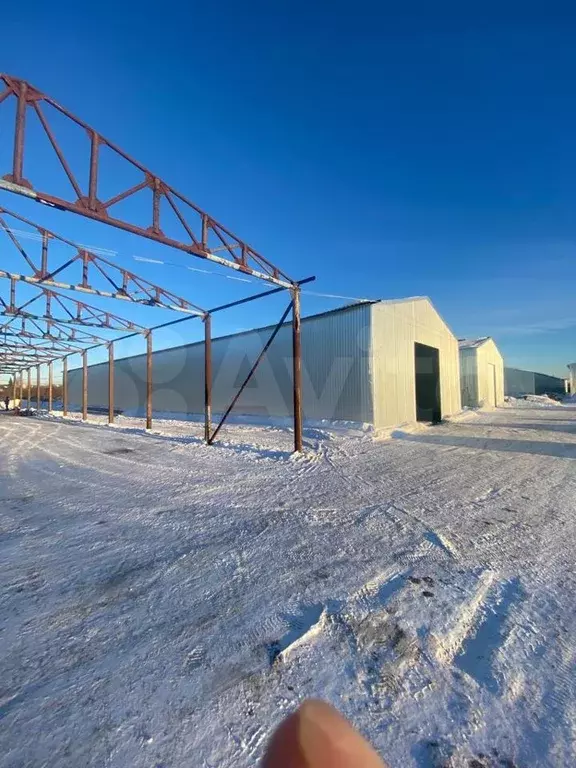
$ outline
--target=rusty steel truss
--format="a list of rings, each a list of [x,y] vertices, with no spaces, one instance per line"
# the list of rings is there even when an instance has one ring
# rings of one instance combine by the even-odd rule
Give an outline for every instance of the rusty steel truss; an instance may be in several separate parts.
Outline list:
[[[0,228],[22,259],[22,271],[0,270],[0,287],[6,286],[6,299],[0,295],[0,316],[6,318],[0,328],[0,373],[12,374],[14,398],[23,401],[26,378],[27,406],[31,402],[32,370],[36,368],[36,402],[40,405],[40,366],[48,366],[48,410],[52,411],[53,363],[63,361],[63,414],[68,415],[68,357],[80,353],[82,360],[82,419],[88,419],[88,351],[105,345],[108,351],[108,422],[114,423],[114,342],[140,335],[146,339],[146,428],[151,429],[153,408],[153,331],[196,318],[204,323],[204,432],[206,443],[212,444],[283,324],[292,316],[294,450],[302,451],[301,351],[300,332],[300,286],[315,279],[296,281],[155,174],[44,93],[23,80],[0,73],[0,110],[13,102],[12,161],[10,168],[0,168],[0,188],[55,208],[85,216],[272,284],[266,291],[208,309],[159,286],[91,250],[0,206]],[[234,398],[214,428],[212,422],[212,348],[211,319],[215,313],[284,291],[290,294],[290,302]],[[67,192],[57,194],[35,181],[36,167],[27,165],[27,120],[35,119],[65,177]],[[171,310],[185,316],[148,328],[85,302],[85,294]],[[74,174],[65,143],[58,142],[57,130],[52,121],[56,113],[60,119],[87,134],[84,174]],[[102,161],[103,150],[110,153],[140,180],[104,200],[100,193],[104,174],[109,173]],[[148,195],[143,222],[128,221],[119,204],[144,192]],[[23,244],[19,224],[33,230],[33,244]],[[109,339],[93,333],[93,328],[124,333],[120,337]],[[35,294],[21,302],[19,288],[25,283]],[[54,243],[68,251],[63,261],[54,252]],[[177,234],[167,233],[166,224],[177,226]],[[60,291],[72,291],[83,296],[72,298]],[[94,278],[106,286],[95,288]]]

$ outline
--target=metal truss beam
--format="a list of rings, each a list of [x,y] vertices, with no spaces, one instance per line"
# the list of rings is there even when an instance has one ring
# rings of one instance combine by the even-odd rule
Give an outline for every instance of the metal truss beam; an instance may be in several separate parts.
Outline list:
[[[3,335],[0,339],[0,352],[7,350],[36,350],[42,352],[54,352],[61,355],[82,351],[83,347],[76,347],[69,345],[44,339],[31,341],[30,339],[20,337],[18,341],[9,340]]]
[[[0,73],[0,105],[15,101],[14,120],[11,135],[13,142],[13,154],[12,165],[2,177],[0,186],[7,190],[63,210],[74,212],[178,249],[192,255],[288,288],[293,287],[294,281],[259,253],[174,188],[54,100],[24,80]],[[65,196],[52,195],[49,189],[39,190],[33,180],[39,168],[29,167],[29,177],[25,174],[26,142],[26,121],[32,117],[36,119],[49,142],[54,157],[61,166],[68,190]],[[84,160],[84,182],[75,176],[68,158],[70,148],[59,145],[51,118],[52,110],[56,110],[69,124],[78,126],[86,132],[88,139]],[[107,169],[100,159],[103,150],[112,154],[125,165],[127,172],[136,174],[139,180],[131,186],[123,188],[114,196],[106,200],[101,198],[98,188]],[[133,197],[143,190],[147,190],[149,200],[144,224],[136,224],[127,220],[116,206],[121,202]],[[168,236],[164,231],[169,217],[178,225],[178,236]],[[74,152],[79,150],[75,143]]]
[[[17,306],[16,295],[16,288],[18,281],[13,278],[7,272],[0,271],[0,279],[10,279],[10,298],[8,303],[0,296],[1,315],[48,320],[55,320],[60,323],[125,331],[135,331],[144,332],[145,328],[131,321],[109,312],[64,295],[50,289],[39,286],[34,286],[40,293],[21,305]],[[43,309],[41,314],[27,311],[27,308],[37,303],[43,301]],[[61,317],[54,314],[56,306],[61,312]]]
[[[0,326],[0,336],[12,335],[21,338],[40,339],[44,340],[48,339],[57,342],[72,342],[82,344],[107,343],[108,340],[79,328],[68,326],[53,320],[36,319],[16,316],[11,318],[8,322]]]
[[[63,237],[27,219],[0,206],[0,229],[4,231],[30,269],[31,274],[26,274],[2,272],[2,276],[31,284],[76,291],[188,313],[204,315],[205,310],[183,298],[147,280],[78,244]],[[25,224],[36,231],[36,249],[40,254],[31,254],[31,248],[23,245],[21,241],[21,233],[6,221],[7,216]],[[74,250],[62,262],[55,264],[50,244],[55,242],[64,245]],[[69,276],[71,272],[79,272],[77,279],[73,282],[55,278],[63,273]],[[109,289],[94,288],[93,277],[104,280]]]

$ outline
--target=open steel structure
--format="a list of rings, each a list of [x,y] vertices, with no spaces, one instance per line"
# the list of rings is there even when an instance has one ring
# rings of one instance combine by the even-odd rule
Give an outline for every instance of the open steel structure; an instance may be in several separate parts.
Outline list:
[[[187,254],[248,275],[272,286],[257,294],[210,308],[189,301],[73,241],[0,206],[0,227],[22,259],[22,272],[0,270],[0,282],[7,288],[0,297],[0,316],[7,318],[0,327],[0,373],[12,375],[15,398],[23,399],[25,388],[30,405],[33,369],[36,373],[36,400],[39,405],[41,365],[48,367],[48,411],[52,410],[53,363],[63,361],[63,413],[68,411],[67,376],[68,357],[79,353],[82,358],[82,419],[87,420],[88,350],[104,346],[108,349],[109,371],[108,394],[108,421],[114,422],[114,342],[140,335],[145,338],[147,359],[146,398],[146,428],[152,427],[153,401],[152,359],[154,330],[197,318],[204,323],[204,431],[206,443],[212,444],[289,314],[292,320],[294,449],[302,450],[302,414],[300,286],[314,279],[294,280],[195,204],[59,104],[22,79],[0,74],[0,109],[13,104],[12,135],[13,148],[11,168],[0,168],[0,189],[107,224],[176,249]],[[239,389],[218,422],[213,426],[212,397],[211,318],[215,313],[284,291],[290,294],[289,303]],[[31,168],[24,163],[27,156],[27,120],[33,116],[66,180],[66,191],[41,189],[34,183],[36,154],[32,154]],[[91,295],[171,310],[184,316],[146,328],[130,320],[87,303],[84,298]],[[51,120],[54,115],[88,135],[84,172],[75,174],[66,151],[73,149],[58,142]],[[105,200],[98,194],[108,168],[102,161],[102,150],[112,154],[139,180]],[[143,222],[135,223],[123,215],[121,203],[145,191],[149,194]],[[33,245],[22,243],[20,226],[24,225],[35,233]],[[25,283],[35,294],[24,301],[19,300],[19,288]],[[68,255],[63,261],[54,254],[54,243],[66,247]],[[101,329],[122,333],[111,340],[94,332]],[[168,219],[178,227],[176,234],[166,232]],[[107,288],[94,288],[94,274]],[[73,298],[61,291],[74,291]]]

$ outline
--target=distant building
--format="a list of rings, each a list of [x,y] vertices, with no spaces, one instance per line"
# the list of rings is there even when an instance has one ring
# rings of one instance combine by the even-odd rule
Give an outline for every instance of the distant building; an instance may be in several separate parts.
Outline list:
[[[567,366],[569,371],[569,377],[568,382],[569,390],[571,394],[576,394],[576,363],[572,363]]]
[[[460,374],[462,405],[474,408],[498,407],[504,403],[504,364],[502,356],[492,338],[488,337],[483,337],[478,339],[465,339],[459,340]]]
[[[461,410],[458,342],[427,297],[361,303],[304,318],[302,322],[303,417],[309,421],[340,420],[371,424],[378,429],[416,421],[436,421]],[[153,355],[153,409],[157,412],[200,414],[203,409],[204,387],[204,342],[156,351]],[[292,412],[292,360],[291,325],[284,325],[281,329],[234,409],[234,414],[256,417],[289,417]],[[224,411],[241,385],[272,329],[268,327],[213,339],[212,345],[213,387],[213,410],[215,415]],[[114,368],[115,406],[125,411],[142,412],[145,402],[146,380],[145,355],[116,360]],[[108,403],[108,366],[107,362],[88,367],[88,403],[90,407],[102,407]],[[73,369],[68,374],[69,403],[80,405],[82,369]]]
[[[504,372],[505,374],[505,394],[508,396],[518,397],[526,394],[534,394],[538,395],[547,394],[564,394],[566,390],[565,379],[536,372],[513,368],[506,367]]]

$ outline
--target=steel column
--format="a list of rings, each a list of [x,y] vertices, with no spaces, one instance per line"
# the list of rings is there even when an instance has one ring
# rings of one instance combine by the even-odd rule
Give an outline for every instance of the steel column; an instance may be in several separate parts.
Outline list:
[[[41,276],[46,277],[48,273],[48,235],[45,229],[42,233],[42,244],[41,267]]]
[[[82,355],[82,420],[85,421],[87,420],[87,412],[88,404],[87,400],[88,388],[88,374],[87,357],[87,353],[85,350],[81,353]]]
[[[18,185],[22,185],[23,179],[24,142],[27,98],[27,83],[21,82],[18,97],[16,116],[14,140],[12,181]]]
[[[303,447],[302,426],[302,383],[301,360],[301,325],[300,302],[300,289],[296,287],[292,291],[293,302],[292,303],[292,331],[293,353],[293,408],[294,430],[294,448],[295,452],[301,452]]]
[[[114,424],[114,345],[112,341],[108,345],[108,424]]]
[[[153,346],[152,341],[152,332],[148,331],[146,335],[146,429],[149,430],[152,428],[152,402],[153,392],[152,369],[152,350]]]
[[[63,416],[67,416],[68,410],[68,359],[66,355],[63,359],[63,385],[62,396],[63,402],[62,406],[63,410]]]
[[[211,337],[211,315],[207,314],[204,319],[205,333],[204,360],[205,384],[204,400],[205,412],[205,429],[204,431],[206,444],[210,444],[211,419],[212,405],[212,360]]]
[[[37,372],[36,379],[36,390],[37,408],[38,413],[40,410],[40,370],[41,366],[37,364],[36,371]]]
[[[51,360],[48,364],[48,413],[52,413],[53,395],[53,364]]]
[[[27,372],[27,409],[31,408],[30,407],[31,399],[31,368],[29,368]]]
[[[98,175],[99,163],[99,148],[100,140],[98,134],[92,130],[91,141],[90,166],[89,173],[88,203],[90,211],[96,211]]]

